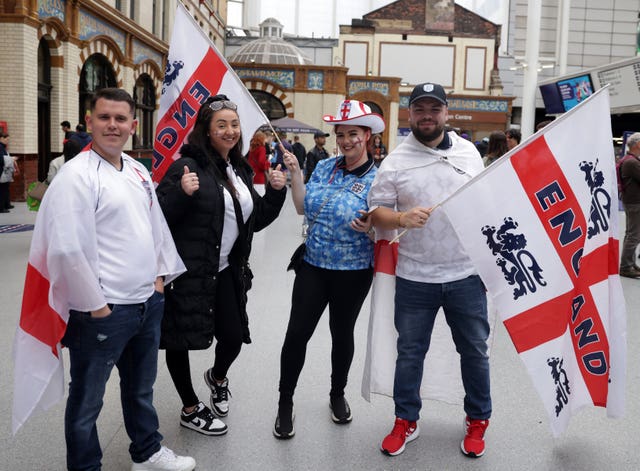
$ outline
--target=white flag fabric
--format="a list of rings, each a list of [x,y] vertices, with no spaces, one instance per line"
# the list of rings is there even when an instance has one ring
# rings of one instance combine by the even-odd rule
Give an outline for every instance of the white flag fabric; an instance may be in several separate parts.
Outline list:
[[[609,93],[605,88],[547,126],[470,181],[441,205],[478,270],[548,413],[553,434],[557,437],[565,430],[573,413],[588,405],[607,407],[607,416],[616,417],[623,415],[626,365],[626,321],[625,304],[618,274],[618,248],[617,184],[610,122]]]
[[[208,97],[218,94],[224,94],[237,105],[241,124],[243,144],[243,155],[248,152],[250,140],[257,129],[269,121],[240,79],[184,6],[178,2],[167,61],[158,114],[159,118],[154,145],[153,172],[153,181],[159,182],[172,162],[180,157],[179,150],[192,128],[201,105]]]
[[[398,255],[398,243],[388,244],[396,236],[396,231],[376,229],[375,261],[365,363],[361,387],[361,394],[365,400],[371,401],[371,394],[377,394],[392,397],[397,353],[397,333],[394,324],[395,271]],[[432,334],[430,346],[424,362],[423,378],[420,389],[421,399],[436,400],[452,404],[462,404],[464,397],[460,368],[460,360],[442,309],[437,315]],[[489,320],[491,328],[488,344],[492,345],[495,321],[495,311],[489,306]]]

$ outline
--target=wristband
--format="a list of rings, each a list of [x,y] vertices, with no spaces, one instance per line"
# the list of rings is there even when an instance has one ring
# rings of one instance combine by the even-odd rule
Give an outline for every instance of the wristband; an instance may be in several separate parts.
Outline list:
[[[404,212],[401,212],[397,213],[397,225],[399,228],[403,228],[405,227],[401,222],[401,218],[404,214]]]

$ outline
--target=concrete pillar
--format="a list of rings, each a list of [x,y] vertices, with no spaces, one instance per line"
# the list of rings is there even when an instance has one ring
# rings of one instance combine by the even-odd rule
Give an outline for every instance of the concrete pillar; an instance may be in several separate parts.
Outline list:
[[[541,21],[541,0],[529,0],[527,10],[527,24],[525,50],[525,62],[526,66],[524,70],[522,100],[522,112],[521,131],[523,139],[534,133],[536,100],[536,93],[538,73],[540,29]]]

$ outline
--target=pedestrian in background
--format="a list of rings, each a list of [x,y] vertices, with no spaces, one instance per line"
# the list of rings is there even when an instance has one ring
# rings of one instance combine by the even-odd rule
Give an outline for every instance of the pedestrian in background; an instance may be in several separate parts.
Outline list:
[[[249,262],[253,233],[264,228],[276,219],[285,200],[285,174],[278,168],[272,172],[263,198],[253,188],[253,170],[242,155],[241,125],[236,104],[223,94],[205,99],[199,110],[194,127],[180,151],[181,157],[172,163],[156,190],[180,255],[188,270],[168,286],[160,347],[166,350],[167,367],[182,403],[180,422],[182,426],[206,435],[220,435],[227,432],[227,426],[219,418],[227,416],[229,409],[229,370],[239,354],[243,343],[250,343],[247,310],[247,292],[250,288],[252,275]],[[216,338],[214,365],[204,372],[204,380],[210,390],[210,408],[201,402],[195,392],[191,377],[189,351],[209,349]]]
[[[76,132],[69,138],[76,140],[80,144],[81,148],[86,147],[92,140],[92,136],[86,132],[86,126],[83,124],[78,124],[76,127]]]
[[[306,250],[301,266],[296,272],[292,295],[292,303],[289,321],[281,353],[278,410],[273,432],[277,438],[286,439],[294,436],[293,398],[298,379],[305,362],[306,348],[325,309],[329,306],[329,324],[332,338],[331,355],[331,376],[329,399],[332,420],[339,425],[352,421],[352,412],[344,395],[354,351],[354,327],[362,305],[371,285],[373,273],[373,242],[367,234],[371,224],[367,215],[367,195],[376,171],[372,156],[368,150],[372,134],[382,132],[385,126],[382,117],[373,113],[366,104],[353,100],[345,100],[340,105],[336,116],[326,115],[324,121],[335,127],[336,141],[342,152],[340,156],[320,160],[305,187],[297,160],[293,154],[285,152],[285,161],[291,172],[293,202],[298,213],[306,216],[309,225],[306,242]],[[315,139],[324,141],[324,135]]]
[[[106,88],[96,91],[91,101],[87,121],[95,137],[91,148],[84,151],[63,167],[45,194],[36,220],[33,238],[46,247],[46,264],[53,296],[65,296],[64,302],[70,309],[68,322],[61,342],[69,352],[71,378],[65,416],[65,431],[68,470],[100,470],[102,453],[98,437],[96,422],[102,408],[106,385],[114,366],[118,368],[125,429],[131,441],[129,452],[133,461],[132,470],[192,470],[195,466],[194,458],[177,456],[162,444],[157,413],[153,405],[153,386],[156,379],[159,338],[164,298],[164,282],[170,282],[184,269],[153,191],[153,183],[145,167],[123,152],[123,147],[136,128],[133,98],[123,89]]]
[[[505,133],[501,131],[495,131],[490,134],[486,155],[484,155],[483,162],[485,167],[487,167],[496,161],[506,153],[508,152],[507,141]]]
[[[381,135],[377,134],[373,136],[372,145],[372,153],[374,158],[374,162],[377,167],[379,167],[381,162],[385,158],[387,154],[387,150],[385,145],[383,144]]]
[[[326,143],[326,138],[329,137],[329,134],[319,130],[314,133],[314,147],[307,153],[304,170],[304,184],[309,181],[314,170],[319,161],[324,160],[330,156],[324,147]]]
[[[252,168],[254,173],[253,182],[254,187],[261,196],[265,194],[265,186],[267,179],[268,171],[270,167],[270,164],[267,158],[265,145],[266,141],[266,137],[265,133],[261,131],[257,131],[252,138],[250,142],[250,148],[247,159]]]
[[[73,139],[68,139],[63,145],[63,155],[60,156],[54,159],[50,162],[48,173],[46,180],[46,184],[51,184],[54,178],[59,171],[63,164],[67,162],[81,152],[83,148],[77,140]]]
[[[17,172],[18,167],[15,159],[9,154],[8,149],[10,137],[8,133],[0,132],[0,213],[8,213],[15,206],[10,203],[10,183],[14,181],[14,176]]]
[[[71,124],[70,122],[65,120],[60,123],[61,128],[64,134],[63,141],[63,143],[71,137],[74,133],[71,128]]]
[[[507,146],[508,150],[511,150],[521,143],[521,133],[519,129],[515,128],[510,128],[505,132],[507,142]]]
[[[624,240],[622,246],[619,272],[621,276],[631,278],[640,278],[640,269],[637,264],[636,252],[640,239],[640,133],[636,132],[627,138],[627,144],[628,152],[621,162],[619,170],[622,189],[622,201],[624,206],[626,223]]]
[[[271,168],[275,169],[279,167],[279,168],[286,171],[286,166],[284,162],[284,155],[278,142],[279,141],[274,141],[274,147],[273,156],[271,160]],[[293,152],[292,144],[288,141],[286,136],[286,132],[279,132],[278,137],[284,148],[288,152]]]
[[[412,131],[380,166],[369,195],[369,205],[376,208],[371,215],[374,225],[383,229],[411,229],[400,239],[396,275],[394,324],[398,334],[393,394],[396,417],[394,427],[381,443],[382,452],[393,457],[403,452],[406,444],[419,436],[418,420],[422,404],[420,393],[425,356],[429,349],[431,335],[438,310],[442,307],[460,358],[460,365],[465,393],[464,408],[466,415],[461,451],[467,456],[478,457],[485,453],[484,435],[492,412],[487,339],[490,331],[485,290],[474,266],[462,247],[454,230],[444,213],[431,209],[483,170],[482,160],[474,145],[453,132],[445,132],[448,110],[445,89],[439,84],[425,83],[414,87],[409,100],[409,122]]]
[[[303,144],[301,143],[298,135],[294,135],[293,139],[294,141],[292,145],[294,155],[295,155],[298,161],[298,166],[300,169],[304,169],[306,155],[307,151]]]

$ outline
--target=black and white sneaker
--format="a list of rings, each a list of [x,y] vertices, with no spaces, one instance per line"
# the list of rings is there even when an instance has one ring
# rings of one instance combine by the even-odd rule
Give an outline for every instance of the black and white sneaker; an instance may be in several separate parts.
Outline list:
[[[332,414],[332,419],[334,423],[339,424],[346,424],[352,421],[352,416],[351,411],[349,405],[344,396],[330,396],[330,407]]]
[[[213,376],[213,368],[212,368],[204,372],[204,378],[205,382],[211,391],[210,398],[211,409],[216,416],[221,417],[225,417],[228,415],[229,407],[229,398],[231,395],[228,386],[228,378],[224,378],[223,382],[219,385]]]
[[[293,423],[295,419],[295,416],[292,404],[284,404],[278,406],[278,412],[273,431],[274,436],[279,439],[287,439],[292,438],[295,434]]]
[[[181,426],[185,427],[206,435],[221,435],[226,434],[228,430],[227,425],[215,417],[210,409],[201,402],[199,402],[194,411],[188,414],[183,411],[182,410],[180,422]]]

